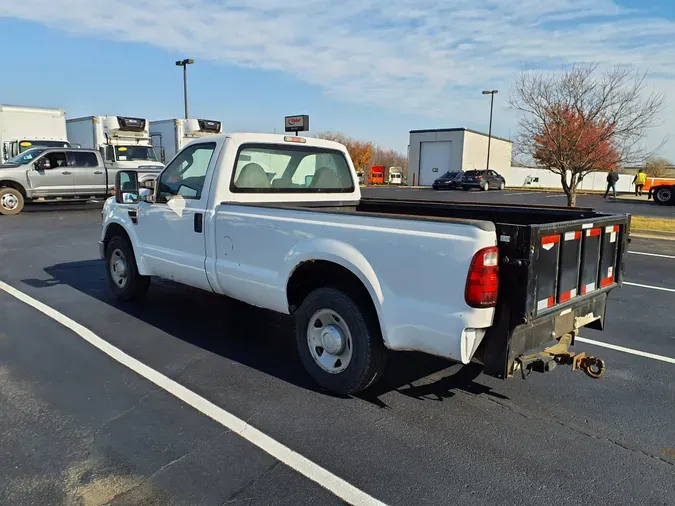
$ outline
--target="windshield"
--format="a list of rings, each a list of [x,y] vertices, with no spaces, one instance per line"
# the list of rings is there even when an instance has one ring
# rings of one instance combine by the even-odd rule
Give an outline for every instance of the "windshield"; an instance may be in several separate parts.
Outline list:
[[[66,141],[44,140],[23,140],[19,142],[19,153],[23,153],[32,148],[39,147],[52,148],[56,147],[59,148],[69,148],[70,144]]]
[[[9,159],[7,163],[11,164],[15,164],[22,165],[28,163],[32,160],[36,158],[40,154],[48,148],[33,148],[25,151],[21,154]]]
[[[134,145],[130,146],[115,146],[115,156],[117,161],[134,161],[139,160],[158,161],[157,156],[152,146],[139,146]]]

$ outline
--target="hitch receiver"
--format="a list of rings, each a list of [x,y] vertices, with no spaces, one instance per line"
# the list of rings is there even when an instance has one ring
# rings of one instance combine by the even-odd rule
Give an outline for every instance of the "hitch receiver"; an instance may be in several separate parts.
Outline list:
[[[569,333],[564,335],[559,339],[558,343],[539,352],[528,355],[521,355],[515,360],[514,371],[520,369],[523,379],[527,378],[531,372],[535,372],[544,373],[552,370],[558,365],[571,365],[572,370],[581,370],[588,376],[594,379],[598,379],[605,375],[606,367],[605,363],[602,359],[590,356],[586,356],[585,352],[578,353],[570,352],[569,349],[574,341],[574,333]]]

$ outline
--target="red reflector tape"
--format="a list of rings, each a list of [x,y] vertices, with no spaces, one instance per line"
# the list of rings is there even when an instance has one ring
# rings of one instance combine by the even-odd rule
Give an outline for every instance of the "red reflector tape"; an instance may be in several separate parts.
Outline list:
[[[538,302],[537,307],[538,310],[541,310],[549,308],[554,306],[555,302],[555,298],[553,297],[549,297]]]
[[[601,287],[604,288],[614,283],[614,278],[615,277],[611,276],[602,280],[601,281]]]
[[[577,289],[574,289],[569,291],[565,292],[560,295],[560,302],[563,303],[568,301],[577,296]]]
[[[560,236],[558,235],[549,235],[551,236],[546,236],[542,237],[542,245],[559,243],[558,242],[560,241]]]
[[[575,232],[569,232],[565,233],[564,238],[565,241],[575,240],[579,240],[581,238],[581,234],[580,230]]]
[[[601,232],[601,229],[599,228],[594,228],[596,229],[587,230],[586,235],[590,237],[591,236],[599,236]]]

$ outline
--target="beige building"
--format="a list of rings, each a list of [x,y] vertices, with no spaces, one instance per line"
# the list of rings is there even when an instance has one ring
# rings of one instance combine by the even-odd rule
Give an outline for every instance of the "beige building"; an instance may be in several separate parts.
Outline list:
[[[437,178],[447,171],[460,170],[485,170],[487,162],[488,134],[462,128],[451,128],[449,129],[417,130],[410,131],[408,160],[409,166],[408,185],[416,185],[429,186]],[[492,135],[490,150],[490,164],[489,168],[499,173],[508,172],[511,166],[512,142]]]

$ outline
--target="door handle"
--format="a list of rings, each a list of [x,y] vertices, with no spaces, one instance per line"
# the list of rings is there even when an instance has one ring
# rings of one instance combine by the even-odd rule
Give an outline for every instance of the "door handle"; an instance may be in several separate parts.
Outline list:
[[[65,175],[70,175],[73,173],[69,171],[63,171],[62,174]]]
[[[96,175],[100,175],[104,173],[101,171],[94,171],[95,176]]]
[[[194,231],[197,233],[202,233],[203,229],[203,214],[201,213],[195,213],[194,218]]]

